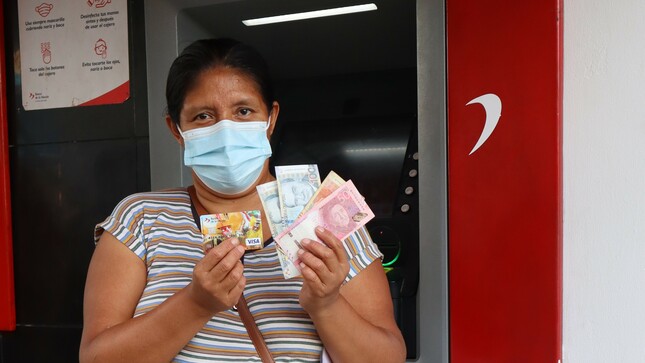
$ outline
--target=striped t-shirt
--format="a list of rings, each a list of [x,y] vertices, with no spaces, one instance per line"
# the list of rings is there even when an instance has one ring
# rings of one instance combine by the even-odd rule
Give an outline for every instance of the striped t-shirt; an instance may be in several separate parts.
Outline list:
[[[193,217],[190,198],[185,189],[170,189],[161,191],[134,194],[121,201],[107,219],[95,227],[95,242],[99,239],[104,230],[112,234],[138,256],[147,265],[147,283],[135,311],[134,316],[145,314],[191,282],[194,265],[204,256],[201,243],[202,236]],[[276,362],[320,362],[322,345],[311,319],[299,304],[299,293],[303,282],[301,277],[284,280],[274,242],[260,250],[246,253],[244,259],[244,273],[247,282],[244,292],[250,310]],[[261,362],[237,312],[232,309],[216,314],[188,343],[175,358],[173,362]],[[345,239],[344,246],[350,260],[350,269],[346,282],[382,255],[364,228]]]

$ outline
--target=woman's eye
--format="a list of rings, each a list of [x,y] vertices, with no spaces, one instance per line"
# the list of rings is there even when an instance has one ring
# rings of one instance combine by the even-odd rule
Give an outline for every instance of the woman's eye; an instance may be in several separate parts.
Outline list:
[[[199,113],[195,118],[195,120],[200,121],[208,120],[211,119],[210,115],[209,115],[206,113]]]

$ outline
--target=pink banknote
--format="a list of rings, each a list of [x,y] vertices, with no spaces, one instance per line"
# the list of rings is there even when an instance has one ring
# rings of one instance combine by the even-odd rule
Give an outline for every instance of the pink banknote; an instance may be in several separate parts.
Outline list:
[[[349,180],[328,196],[318,202],[305,214],[299,218],[290,226],[279,234],[275,239],[289,259],[298,265],[297,251],[301,248],[300,241],[305,238],[313,240],[319,240],[314,231],[317,226],[321,226],[330,231],[339,239],[343,240],[374,217],[373,213],[353,184],[351,180]]]

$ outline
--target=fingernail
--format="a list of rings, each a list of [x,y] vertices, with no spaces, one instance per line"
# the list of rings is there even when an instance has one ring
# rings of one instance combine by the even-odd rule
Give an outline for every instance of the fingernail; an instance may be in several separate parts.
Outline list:
[[[300,266],[301,269],[305,268],[305,264],[302,262],[301,261]]]
[[[232,245],[234,245],[234,246],[239,244],[239,240],[236,238],[232,238],[231,241]]]
[[[240,253],[244,254],[245,250],[246,249],[242,246],[238,246],[237,249]]]
[[[297,255],[300,256],[304,254],[304,250],[300,249],[297,251]]]
[[[320,232],[324,232],[325,230],[322,226],[318,226],[317,228],[316,226],[316,231]]]
[[[301,240],[301,244],[305,246],[309,245],[311,242],[311,240],[309,239],[305,239],[307,238]]]

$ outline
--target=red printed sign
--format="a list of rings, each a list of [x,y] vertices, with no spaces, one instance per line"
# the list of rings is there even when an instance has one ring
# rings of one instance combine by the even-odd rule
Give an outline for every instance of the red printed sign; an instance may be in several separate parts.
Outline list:
[[[489,362],[557,362],[561,357],[561,243],[562,234],[561,109],[562,40],[561,1],[463,0],[447,0],[447,31],[449,230],[450,354],[452,363]]]
[[[129,79],[128,30],[127,0],[87,0],[85,1],[54,1],[48,2],[18,1],[18,22],[21,60],[20,65],[22,105],[26,110],[31,110],[122,103],[128,99],[130,94]]]

